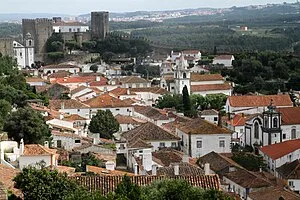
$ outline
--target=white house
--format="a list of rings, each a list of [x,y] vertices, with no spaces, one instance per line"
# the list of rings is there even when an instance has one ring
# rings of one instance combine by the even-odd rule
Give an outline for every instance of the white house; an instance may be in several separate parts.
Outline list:
[[[89,26],[86,24],[85,24],[78,22],[66,22],[61,21],[53,23],[53,29],[55,33],[59,33],[78,32],[82,33],[84,32],[88,32],[89,30]]]
[[[132,116],[134,111],[133,108],[133,107],[129,102],[113,97],[106,93],[88,100],[84,102],[84,104],[89,106],[91,114],[91,116],[96,115],[97,110],[110,110],[114,116],[118,115],[119,114],[121,115]]]
[[[219,118],[219,112],[213,109],[209,110],[203,110],[200,115],[201,115],[201,118],[212,123],[217,124],[218,124]]]
[[[283,141],[287,140],[296,139],[300,138],[300,107],[288,107],[284,108],[277,108],[276,110],[280,113],[281,119],[281,126],[283,137]]]
[[[44,66],[40,69],[43,70],[44,75],[45,74],[51,74],[55,73],[59,71],[67,71],[73,74],[78,74],[80,71],[80,67],[74,65],[66,64],[60,64],[58,65],[50,65]]]
[[[48,84],[41,78],[37,77],[26,77],[25,79],[27,84],[29,84],[31,86],[44,86]]]
[[[45,167],[52,166],[57,166],[58,164],[58,156],[59,156],[56,152],[56,150],[48,148],[38,144],[28,144],[23,146],[20,146],[20,148],[21,154],[19,158],[19,167],[21,170],[26,167],[29,166],[34,166],[39,167],[38,164],[42,162],[45,166]]]
[[[300,178],[299,174],[300,166],[300,160],[298,159],[292,162],[288,162],[276,169],[276,173],[279,178],[284,179],[289,187],[289,189],[299,194],[300,190]]]
[[[298,159],[300,159],[300,139],[296,139],[294,140],[290,140],[266,146],[259,148],[259,152],[263,157],[267,164],[268,168],[270,172],[277,176],[277,174],[276,169],[287,163],[293,162],[294,161]]]
[[[181,125],[179,125],[176,130],[176,134],[181,138],[181,147],[184,153],[194,158],[199,157],[214,151],[218,153],[231,153],[231,137],[232,131],[228,130],[230,129],[220,127],[214,124],[204,120],[200,118],[198,118]]]
[[[116,120],[119,122],[120,126],[120,132],[123,133],[121,132],[126,132],[135,128],[139,126],[144,123],[146,123],[146,121],[130,116],[119,115],[119,114],[115,116]]]
[[[151,170],[153,165],[152,156],[152,152],[164,148],[177,148],[180,138],[150,122],[147,122],[129,131],[122,134],[120,141],[116,143],[117,151],[118,154],[124,154],[128,161],[128,166],[134,169],[139,165],[144,167],[143,168],[147,171]],[[137,163],[142,162],[139,164]]]
[[[71,151],[75,148],[78,147],[79,147],[90,142],[90,143],[94,142],[92,138],[88,138],[82,137],[78,135],[74,134],[63,133],[54,131],[52,131],[52,147],[66,149],[64,150]]]
[[[232,67],[232,63],[235,59],[233,55],[220,55],[218,56],[213,59],[213,63],[214,65],[219,64],[224,65],[224,67]]]
[[[194,61],[197,61],[201,59],[201,52],[198,50],[185,50],[183,51],[182,52],[183,56],[188,57],[192,57],[196,60]]]
[[[122,78],[118,80],[114,80],[115,84],[120,82],[121,83],[121,87],[124,88],[134,88],[147,87],[151,87],[151,82],[145,79],[135,76],[128,76],[123,78]]]
[[[293,107],[293,104],[291,100],[289,95],[246,95],[244,96],[230,96],[227,98],[226,105],[226,112],[235,114],[239,113],[250,114],[261,113],[268,108],[266,107],[269,106],[272,100],[274,105],[278,108],[285,107]]]

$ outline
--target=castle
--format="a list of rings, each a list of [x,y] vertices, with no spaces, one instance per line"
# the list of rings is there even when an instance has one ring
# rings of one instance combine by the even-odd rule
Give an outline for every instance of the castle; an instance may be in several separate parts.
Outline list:
[[[18,43],[9,38],[0,39],[0,54],[5,55],[14,56],[18,61],[18,65],[23,68],[27,66],[31,66],[35,61],[44,61],[46,57],[46,42],[51,36],[54,32],[62,34],[64,41],[75,41],[81,46],[83,41],[94,40],[101,40],[105,39],[109,32],[109,12],[91,12],[91,25],[90,29],[87,25],[77,22],[63,22],[60,17],[55,17],[52,19],[43,18],[31,19],[22,19],[23,39],[23,44]],[[32,61],[31,58],[23,58],[24,57],[30,54],[20,54],[20,48],[22,45],[25,49],[24,52],[32,52],[25,48],[28,47],[29,43],[26,43],[29,35],[32,40],[30,43],[30,48],[34,48],[34,58],[33,63],[29,63]],[[13,50],[17,47],[19,48],[18,52]],[[17,59],[17,55],[22,55],[22,58],[18,58]],[[22,63],[19,63],[19,60],[22,60]]]

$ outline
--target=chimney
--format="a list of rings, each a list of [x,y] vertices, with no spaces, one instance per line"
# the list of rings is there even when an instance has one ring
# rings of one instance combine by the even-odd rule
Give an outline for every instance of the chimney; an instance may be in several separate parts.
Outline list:
[[[187,155],[183,155],[183,157],[182,162],[187,163],[189,163],[189,156]]]
[[[114,171],[115,169],[115,163],[112,161],[108,161],[105,163],[106,169],[107,170]]]
[[[49,142],[47,141],[44,142],[44,147],[49,148]]]
[[[98,83],[101,79],[101,77],[100,76],[96,76],[96,80]]]
[[[218,126],[221,127],[222,127],[222,117],[220,112],[218,112]]]
[[[38,76],[38,70],[36,68],[33,73],[34,76]]]
[[[61,109],[63,109],[65,108],[65,103],[63,102],[61,102],[61,107],[60,105]]]
[[[174,165],[174,175],[177,176],[179,175],[179,164],[177,163],[175,164]]]
[[[210,173],[210,164],[209,163],[205,163],[204,168],[205,175],[209,175]]]
[[[137,175],[138,175],[138,164],[136,164],[138,163],[134,164],[134,174]]]
[[[130,95],[130,89],[128,87],[127,91],[127,95]]]
[[[154,164],[152,166],[152,175],[155,176],[157,175],[157,166],[158,165]]]
[[[22,138],[20,141],[20,155],[23,155],[24,153],[24,142]]]
[[[59,118],[61,121],[64,117],[64,114],[62,113],[60,113]]]

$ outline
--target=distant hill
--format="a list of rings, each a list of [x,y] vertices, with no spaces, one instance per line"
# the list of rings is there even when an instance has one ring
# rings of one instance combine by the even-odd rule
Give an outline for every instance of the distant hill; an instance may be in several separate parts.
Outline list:
[[[52,18],[53,16],[57,16],[66,17],[70,15],[62,14],[44,13],[13,13],[1,14],[0,12],[0,22],[20,22],[25,18],[31,19],[38,18]]]

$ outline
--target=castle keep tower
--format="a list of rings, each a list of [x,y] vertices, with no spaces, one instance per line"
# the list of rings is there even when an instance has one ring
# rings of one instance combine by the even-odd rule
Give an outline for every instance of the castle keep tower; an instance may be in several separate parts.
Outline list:
[[[37,18],[39,19],[23,19],[22,21],[23,33],[24,41],[26,40],[25,36],[29,33],[33,39],[35,47],[35,53],[37,54],[41,54],[45,53],[45,45],[48,38],[52,35],[53,31],[53,23],[51,19],[41,18]]]
[[[94,39],[98,39],[102,40],[106,38],[106,37],[109,32],[109,12],[92,12],[91,15],[91,28],[92,38]]]

